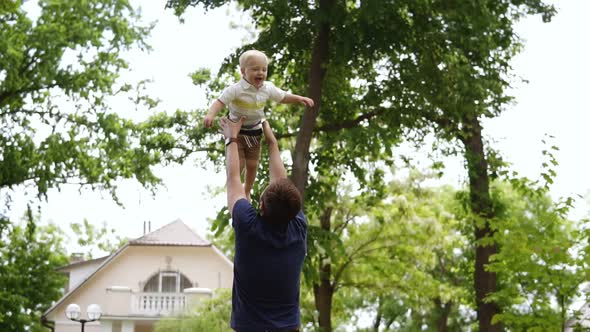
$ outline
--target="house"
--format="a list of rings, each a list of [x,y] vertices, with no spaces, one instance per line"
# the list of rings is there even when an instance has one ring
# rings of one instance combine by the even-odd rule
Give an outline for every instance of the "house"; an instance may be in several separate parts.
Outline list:
[[[564,332],[569,332],[586,331],[590,330],[590,302],[585,302],[576,313],[575,317],[570,318],[565,325]]]
[[[75,262],[60,269],[70,277],[65,295],[46,311],[43,316],[46,326],[54,326],[55,332],[77,332],[81,330],[80,323],[69,320],[65,315],[65,308],[73,302],[80,306],[82,314],[80,318],[86,318],[86,308],[91,304],[98,304],[102,310],[102,318],[98,321],[85,323],[85,332],[151,332],[159,319],[183,312],[204,298],[210,297],[213,290],[220,288],[231,288],[233,279],[233,263],[209,242],[200,237],[179,219],[161,228],[129,242],[109,256],[86,261]]]

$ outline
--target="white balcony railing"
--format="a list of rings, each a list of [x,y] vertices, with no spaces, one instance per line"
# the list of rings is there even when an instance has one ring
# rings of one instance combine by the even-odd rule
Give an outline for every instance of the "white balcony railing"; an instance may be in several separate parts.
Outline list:
[[[187,296],[183,293],[134,293],[132,297],[132,311],[137,314],[154,315],[170,315],[183,312],[187,309],[187,303],[188,305]]]
[[[210,298],[212,294],[211,290],[203,288],[188,288],[182,293],[168,293],[146,292],[131,293],[131,310],[133,314],[164,316],[172,315],[184,312],[205,298]]]

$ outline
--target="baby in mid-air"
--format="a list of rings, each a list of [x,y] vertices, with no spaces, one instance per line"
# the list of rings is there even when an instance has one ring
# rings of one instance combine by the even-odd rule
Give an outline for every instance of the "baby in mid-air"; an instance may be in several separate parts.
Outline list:
[[[246,170],[244,188],[247,199],[250,200],[250,192],[256,177],[260,154],[260,140],[262,133],[262,123],[264,119],[264,107],[267,100],[271,99],[276,102],[285,104],[300,103],[308,107],[313,107],[314,102],[311,98],[288,93],[277,87],[271,81],[266,81],[268,64],[268,58],[263,52],[256,50],[248,50],[240,56],[239,61],[242,78],[236,83],[225,89],[220,97],[214,101],[203,121],[205,127],[212,127],[216,114],[227,105],[229,109],[229,119],[236,122],[245,116],[243,125],[237,138],[229,138],[237,140],[240,159],[240,171]],[[230,139],[225,145],[232,141]]]

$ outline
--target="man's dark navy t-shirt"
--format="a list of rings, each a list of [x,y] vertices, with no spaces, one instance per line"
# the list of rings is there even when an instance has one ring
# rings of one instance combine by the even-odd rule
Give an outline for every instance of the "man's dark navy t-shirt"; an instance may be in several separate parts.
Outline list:
[[[232,216],[232,225],[235,231],[234,277],[233,281],[231,327],[238,332],[250,332],[271,331],[279,329],[294,329],[300,327],[300,279],[304,258],[306,254],[307,221],[302,211],[285,226],[280,227],[265,220],[256,211],[246,199],[239,199],[234,206]]]

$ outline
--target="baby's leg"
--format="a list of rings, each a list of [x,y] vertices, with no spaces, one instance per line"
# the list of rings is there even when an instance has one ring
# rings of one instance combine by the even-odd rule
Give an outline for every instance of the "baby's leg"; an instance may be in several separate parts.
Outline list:
[[[260,156],[260,136],[251,136],[246,138],[245,137],[247,145],[244,150],[245,160],[246,165],[245,166],[246,170],[245,174],[244,189],[246,197],[251,202],[251,191],[256,177]]]
[[[245,194],[248,201],[251,201],[251,192],[254,182],[255,181],[257,172],[259,160],[255,159],[247,159],[246,162],[246,168],[244,188]]]
[[[238,140],[238,144],[239,162],[240,175],[241,177],[244,173],[244,171],[246,164],[246,151],[247,147],[245,145],[242,141]],[[238,138],[240,139],[239,135]]]

